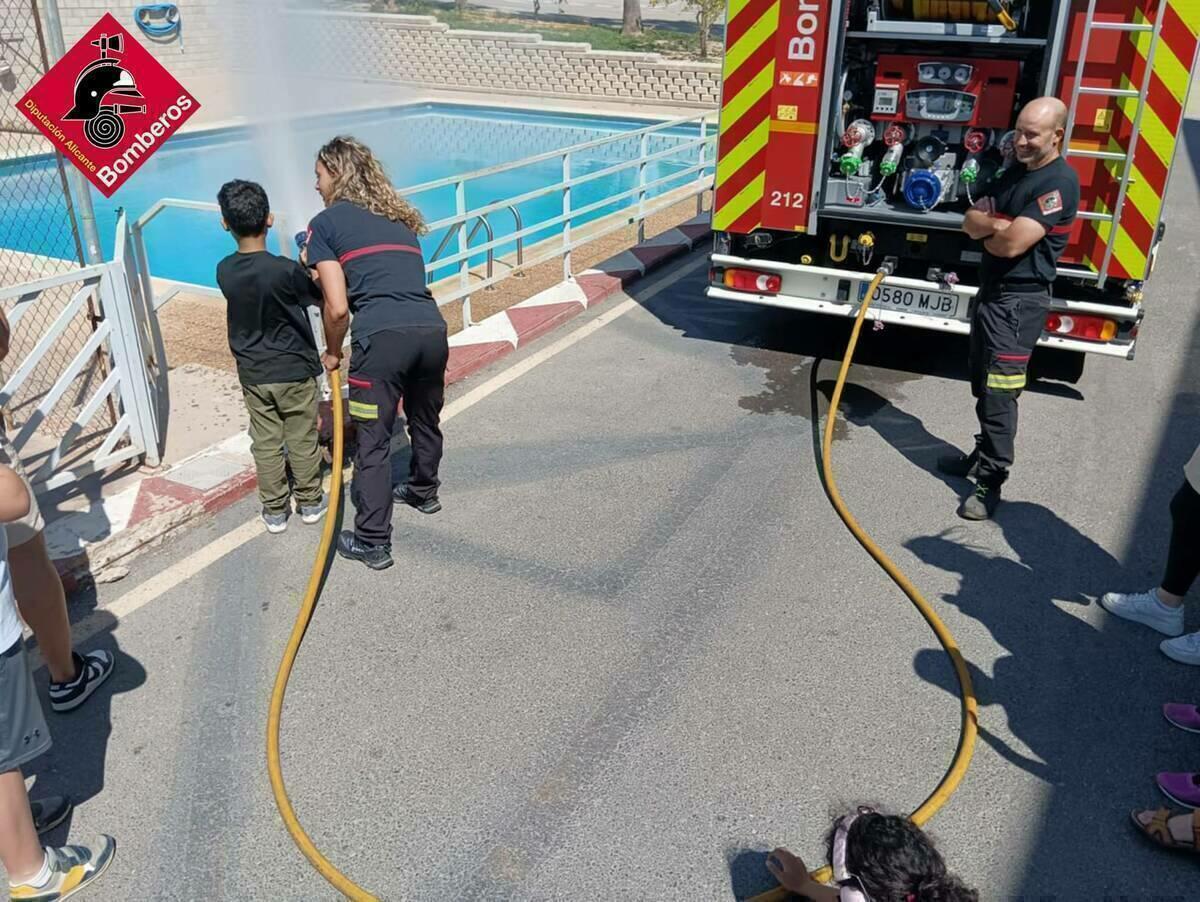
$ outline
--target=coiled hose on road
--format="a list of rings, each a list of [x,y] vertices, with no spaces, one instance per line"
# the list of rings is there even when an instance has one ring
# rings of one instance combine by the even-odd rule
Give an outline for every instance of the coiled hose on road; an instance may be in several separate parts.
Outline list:
[[[959,743],[949,769],[927,798],[909,817],[917,826],[922,826],[944,805],[962,780],[972,757],[977,734],[977,703],[968,668],[954,638],[928,602],[912,582],[874,542],[845,506],[837,486],[832,467],[832,446],[837,413],[864,319],[873,297],[889,270],[882,267],[872,279],[857,314],[830,401],[824,432],[821,454],[821,469],[823,481],[830,500],[840,518],[863,547],[901,589],[929,624],[953,665],[958,682],[961,699],[961,721]],[[791,896],[786,890],[778,888],[754,897],[750,902],[781,902]],[[814,871],[811,877],[824,884],[832,879],[832,869],[827,866]]]
[[[977,704],[967,665],[952,635],[919,590],[859,525],[842,500],[832,469],[832,446],[837,413],[865,315],[873,297],[888,272],[881,267],[870,284],[858,311],[829,405],[821,453],[822,477],[831,502],[850,532],[901,589],[926,620],[953,664],[961,695],[961,721],[959,743],[948,771],[923,803],[909,817],[921,827],[944,805],[964,777],[973,753],[977,732]],[[336,890],[354,902],[378,902],[376,897],[346,877],[318,850],[300,824],[285,789],[280,763],[279,738],[282,709],[291,671],[333,559],[332,546],[342,515],[343,411],[339,373],[329,374],[332,397],[333,437],[332,472],[327,513],[318,550],[303,600],[280,665],[272,693],[268,721],[267,764],[273,793],[285,825],[300,851]],[[780,902],[788,897],[785,890],[778,889],[756,896],[752,902]],[[823,867],[811,875],[821,883],[832,878],[830,867]]]

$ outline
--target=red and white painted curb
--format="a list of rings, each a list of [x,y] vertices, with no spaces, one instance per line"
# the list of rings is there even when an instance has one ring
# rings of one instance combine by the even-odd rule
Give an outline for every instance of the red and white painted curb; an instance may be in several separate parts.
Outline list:
[[[609,259],[599,265],[492,316],[480,323],[449,337],[450,355],[447,371],[447,383],[456,382],[544,334],[574,316],[604,301],[611,295],[674,257],[687,252],[711,235],[710,214],[704,213]]]
[[[68,592],[78,586],[80,578],[91,574],[101,580],[124,574],[117,562],[201,514],[219,511],[256,490],[256,479],[248,434],[242,433],[187,458],[159,475],[147,475],[140,482],[100,500],[86,511],[68,513],[46,525],[46,542]],[[446,383],[459,382],[594,306],[666,262],[693,249],[711,235],[710,216],[706,213],[650,239],[571,279],[564,281],[451,337]]]

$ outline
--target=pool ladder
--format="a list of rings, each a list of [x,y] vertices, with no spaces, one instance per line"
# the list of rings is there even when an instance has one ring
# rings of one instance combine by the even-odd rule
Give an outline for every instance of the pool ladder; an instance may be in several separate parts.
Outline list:
[[[474,224],[467,236],[466,242],[467,248],[482,227],[486,232],[489,246],[494,240],[494,231],[487,214],[481,214],[475,218]],[[446,249],[454,236],[468,224],[466,219],[450,228],[428,261],[432,264],[437,261]],[[494,270],[495,248],[490,246],[487,251],[486,270],[486,278],[492,278]],[[523,232],[523,223],[521,215],[514,205],[509,205],[505,208],[513,215],[517,233]],[[523,266],[523,237],[517,237],[516,242],[516,267]],[[427,284],[433,281],[431,269],[427,276]],[[487,205],[495,204],[494,200]]]

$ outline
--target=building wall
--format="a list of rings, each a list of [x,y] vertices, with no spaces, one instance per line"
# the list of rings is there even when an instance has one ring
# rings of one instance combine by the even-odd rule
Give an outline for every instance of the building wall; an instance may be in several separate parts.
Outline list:
[[[121,25],[132,34],[186,86],[187,75],[204,74],[220,70],[225,63],[224,32],[221,21],[229,7],[228,0],[179,0],[181,34],[165,40],[157,40],[142,32],[135,22],[133,12],[136,7],[153,0],[58,0],[65,42],[68,48],[78,41],[105,12],[111,12]]]
[[[420,87],[534,95],[571,99],[590,97],[639,105],[657,103],[702,108],[716,108],[720,97],[720,65],[666,60],[655,54],[593,51],[588,44],[548,42],[535,35],[456,31],[430,17],[328,12],[291,12],[284,26],[289,45],[306,49],[288,62],[302,63],[307,74],[402,83]],[[183,36],[159,42],[140,32],[132,16],[138,0],[58,0],[66,43],[71,46],[106,11],[110,11],[186,86],[189,75],[215,76],[255,58],[254,28],[247,26],[240,4],[226,0],[187,0],[179,3]]]
[[[720,97],[720,64],[665,60],[656,54],[595,51],[587,44],[544,42],[540,36],[451,30],[431,17],[360,14],[308,13],[296,16],[298,33],[310,38],[319,49],[315,62],[328,70],[368,78],[392,80],[420,86],[542,95],[571,98],[595,97],[638,104],[658,102],[703,108],[717,107]]]

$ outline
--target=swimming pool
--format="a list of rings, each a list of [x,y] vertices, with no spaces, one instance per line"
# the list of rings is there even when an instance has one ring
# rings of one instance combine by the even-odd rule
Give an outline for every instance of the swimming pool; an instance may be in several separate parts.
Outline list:
[[[303,208],[298,215],[289,210],[288,233],[299,231],[320,208],[310,167],[318,147],[333,134],[352,134],[367,143],[384,162],[396,185],[412,186],[643,128],[653,121],[508,109],[422,103],[308,120],[294,126],[295,159],[301,160],[302,173],[283,173],[261,155],[252,130],[238,127],[176,136],[110,198],[91,193],[105,257],[112,253],[118,208],[124,209],[131,223],[162,197],[214,202],[219,185],[232,178],[249,178],[263,183],[277,210],[289,203]],[[216,263],[234,247],[214,213],[167,208],[147,228],[145,236],[152,273],[156,276],[213,286]],[[6,189],[3,180],[27,178],[39,167],[54,167],[49,159],[0,162],[0,218],[16,217],[22,227],[5,230],[5,242],[15,250],[32,251],[20,237],[44,233],[40,221],[61,216],[61,206],[47,199],[43,204]],[[516,196],[562,180],[561,163],[555,158],[469,182],[466,188],[467,209]],[[640,138],[631,136],[573,156],[573,177],[638,157]],[[638,178],[636,166],[574,188],[571,205],[577,209],[633,187]],[[452,215],[456,208],[452,185],[411,197],[429,221]],[[561,194],[553,192],[518,205],[526,228],[561,214]],[[651,182],[696,163],[697,151],[693,148],[648,164],[645,181]],[[665,151],[699,135],[698,126],[682,126],[651,135],[649,152]],[[506,212],[489,217],[498,238],[516,231],[513,217]],[[74,256],[69,236],[64,235],[58,248],[47,250],[42,242],[36,250],[65,258]],[[593,220],[627,204],[626,200],[602,207],[583,218]],[[428,259],[445,232],[426,236],[422,242]],[[526,238],[526,244],[559,233],[558,225]],[[651,193],[668,191],[697,177],[692,173]],[[481,230],[472,245],[488,240]],[[442,256],[457,252],[454,241]]]

